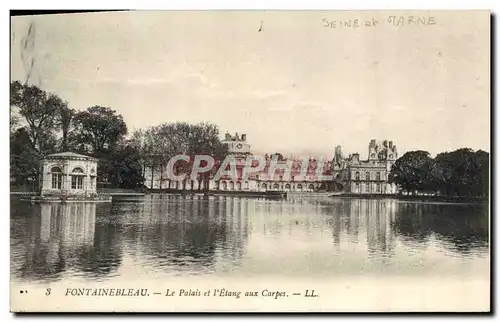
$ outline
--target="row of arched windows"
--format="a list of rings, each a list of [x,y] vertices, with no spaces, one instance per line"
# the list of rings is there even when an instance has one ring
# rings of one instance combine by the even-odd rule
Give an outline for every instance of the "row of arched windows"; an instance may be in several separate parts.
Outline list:
[[[361,193],[372,193],[374,192],[381,193],[381,185],[380,183],[376,183],[375,185],[368,183],[360,185],[361,184],[357,183],[356,182],[354,192]],[[363,188],[364,186],[364,190]]]
[[[379,181],[381,180],[381,172],[376,172],[375,175],[374,180]],[[371,181],[371,176],[370,172],[366,172],[365,175],[365,180],[369,181],[370,179]],[[358,181],[360,180],[360,172],[356,172],[355,175],[355,180]]]
[[[260,188],[262,190],[267,190],[268,188],[274,190],[280,190],[280,185],[277,183],[271,184],[270,182],[268,186],[268,184],[264,182],[265,183],[261,183]],[[298,191],[302,191],[303,189],[303,185],[299,183],[300,184],[295,185],[293,189],[293,190]],[[287,183],[287,184],[284,185],[283,189],[286,191],[291,191],[292,189],[292,185]],[[310,185],[306,187],[310,190],[312,190],[314,189],[314,185],[312,184],[308,184]]]
[[[70,174],[71,178],[71,189],[80,190],[84,189],[83,184],[85,175],[85,171],[79,167],[75,167]],[[61,168],[56,166],[51,168],[51,183],[52,189],[62,189],[62,184],[63,172]],[[94,177],[91,177],[91,185],[93,185]]]

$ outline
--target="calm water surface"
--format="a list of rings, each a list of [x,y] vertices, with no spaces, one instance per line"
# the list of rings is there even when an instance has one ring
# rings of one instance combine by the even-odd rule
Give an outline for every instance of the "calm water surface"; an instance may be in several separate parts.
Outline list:
[[[432,277],[445,275],[466,279],[489,279],[489,230],[488,207],[484,205],[413,203],[394,200],[320,199],[309,198],[281,200],[273,200],[220,196],[215,197],[158,195],[144,197],[115,199],[112,204],[30,204],[11,198],[11,275],[14,282],[47,283],[82,278],[89,281],[108,280],[119,277],[130,279],[156,279],[172,276],[287,276],[393,276]]]

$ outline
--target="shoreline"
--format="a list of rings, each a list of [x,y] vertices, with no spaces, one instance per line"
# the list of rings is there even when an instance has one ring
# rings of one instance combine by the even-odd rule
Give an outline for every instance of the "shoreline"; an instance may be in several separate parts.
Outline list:
[[[437,202],[464,203],[489,203],[489,197],[461,197],[439,196],[411,195],[389,194],[359,194],[343,193],[341,194],[329,192],[295,192],[273,191],[206,191],[174,190],[167,189],[163,190],[152,190],[145,192],[141,192],[131,189],[107,189],[99,193],[104,193],[111,196],[136,197],[151,195],[160,195],[164,194],[171,195],[190,195],[213,196],[228,196],[251,197],[272,197],[276,198],[299,197],[309,198],[314,197],[333,199],[339,198],[358,199],[392,199],[404,201]],[[10,196],[33,196],[37,194],[36,192],[11,191]]]
[[[334,195],[333,197],[360,199],[393,199],[405,201],[439,202],[464,203],[489,203],[489,197],[463,197],[441,196],[415,195],[386,194],[340,194],[338,195]]]

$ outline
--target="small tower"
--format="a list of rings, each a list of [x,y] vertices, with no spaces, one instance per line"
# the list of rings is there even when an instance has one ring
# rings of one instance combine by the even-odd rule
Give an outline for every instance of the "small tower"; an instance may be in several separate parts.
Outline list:
[[[342,149],[341,145],[337,145],[335,148],[334,160],[337,162],[340,162],[343,158],[342,153]]]
[[[379,151],[377,143],[375,139],[372,139],[369,144],[368,153],[368,160],[372,161],[373,160],[378,160],[378,153]]]
[[[396,145],[393,145],[393,141],[389,141],[389,145],[387,150],[387,160],[390,161],[394,161],[398,158],[397,151]]]
[[[246,134],[241,134],[241,140],[237,132],[233,138],[230,134],[226,134],[225,140],[221,142],[225,144],[228,146],[228,152],[231,154],[249,154],[250,152],[250,145],[246,140]]]

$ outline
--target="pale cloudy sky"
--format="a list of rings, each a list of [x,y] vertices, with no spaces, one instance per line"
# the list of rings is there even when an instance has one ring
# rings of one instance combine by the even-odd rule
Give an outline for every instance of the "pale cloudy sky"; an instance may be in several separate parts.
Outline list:
[[[12,18],[11,79],[25,81],[27,73],[21,49],[30,25],[34,25],[34,42],[24,52],[25,62],[34,59],[32,82],[68,101],[70,107],[80,110],[93,105],[109,106],[122,114],[131,130],[170,121],[208,121],[218,124],[223,131],[246,133],[254,152],[312,153],[332,156],[335,145],[341,144],[346,153],[360,152],[366,158],[369,139],[394,140],[401,155],[407,150],[424,149],[434,154],[463,147],[489,151],[490,139],[490,20],[488,12],[424,12],[407,14],[421,17],[433,16],[436,24],[427,26],[405,25],[397,27],[387,23],[390,12],[280,12],[276,11],[190,12],[136,12],[104,13],[18,17]],[[337,20],[358,19],[361,23],[374,17],[379,21],[377,27],[340,28]],[[326,28],[323,19],[337,22],[337,28]]]

